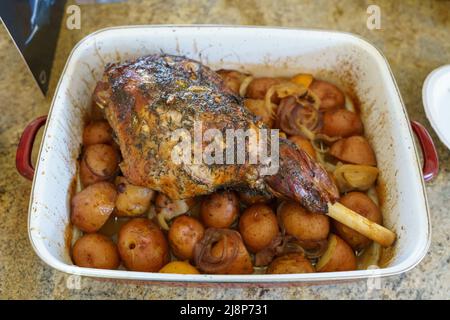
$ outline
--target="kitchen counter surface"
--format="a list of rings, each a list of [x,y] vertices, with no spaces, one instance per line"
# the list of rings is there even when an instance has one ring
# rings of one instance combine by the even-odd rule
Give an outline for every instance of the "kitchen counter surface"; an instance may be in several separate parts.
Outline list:
[[[117,282],[84,278],[78,280],[48,267],[35,254],[27,237],[27,212],[31,183],[18,175],[15,169],[15,151],[22,130],[31,119],[47,113],[57,81],[71,48],[84,36],[103,27],[132,24],[226,24],[282,26],[332,29],[356,33],[363,36],[383,51],[391,65],[411,119],[420,121],[431,129],[422,107],[421,88],[426,75],[436,67],[450,63],[450,1],[376,1],[381,9],[381,30],[369,30],[366,26],[367,8],[373,1],[351,1],[347,0],[325,1],[234,1],[230,0],[192,1],[133,1],[102,5],[81,5],[81,30],[67,30],[63,22],[48,97],[43,98],[18,54],[4,27],[0,26],[0,215],[0,298],[75,299],[79,298],[194,299],[300,299],[304,298],[321,299],[411,299],[450,298],[450,248],[449,244],[450,212],[448,205],[450,201],[450,153],[432,131],[439,153],[441,164],[439,177],[427,185],[432,225],[432,241],[428,254],[418,266],[408,273],[383,279],[371,290],[367,281],[308,286],[284,287],[225,287],[171,286]]]

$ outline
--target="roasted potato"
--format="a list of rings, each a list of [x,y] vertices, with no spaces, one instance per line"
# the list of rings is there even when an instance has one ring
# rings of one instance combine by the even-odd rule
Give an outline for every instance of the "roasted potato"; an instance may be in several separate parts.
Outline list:
[[[253,189],[249,189],[238,192],[239,199],[244,205],[249,206],[258,203],[265,203],[269,202],[272,198],[270,195],[266,195]]]
[[[317,159],[316,151],[313,146],[309,140],[301,136],[290,136],[289,139],[291,141],[297,146],[297,148],[302,150],[306,152],[311,158],[316,159]]]
[[[320,80],[314,80],[308,88],[321,100],[320,109],[322,111],[324,111],[336,108],[341,108],[345,106],[345,96],[343,92],[339,88],[333,84],[329,82]]]
[[[172,261],[167,264],[161,269],[158,271],[161,273],[165,273],[184,274],[199,274],[200,272],[193,266],[188,263],[190,262],[184,261]]]
[[[344,109],[333,109],[325,112],[323,116],[323,122],[322,133],[330,137],[340,137],[344,138],[355,135],[363,135],[363,125],[359,115],[354,112]]]
[[[316,266],[316,270],[320,272],[349,271],[356,270],[356,257],[354,252],[350,246],[343,240],[339,237],[331,233],[328,239],[328,246],[326,251],[321,257],[318,262]]]
[[[155,272],[160,270],[165,264],[169,262],[169,249],[167,241],[164,236],[163,232],[151,221],[145,218],[134,218],[120,228],[118,239],[118,247],[120,256],[126,268],[133,271]]]
[[[241,216],[239,222],[239,230],[246,246],[251,252],[256,253],[269,245],[279,232],[278,222],[276,216],[273,211],[269,206],[262,204],[255,204],[245,210]]]
[[[260,120],[270,128],[272,128],[274,123],[273,109],[274,111],[276,107],[276,105],[272,103],[271,104],[271,108],[269,111],[265,106],[265,102],[264,100],[252,99],[245,99],[244,102],[244,106],[252,113],[262,119]]]
[[[133,185],[127,182],[122,182],[117,185],[118,196],[116,200],[117,216],[122,216],[131,217],[141,215],[147,212],[150,206],[152,200],[156,192],[147,188]]]
[[[339,202],[348,208],[356,212],[370,220],[375,222],[381,225],[383,220],[381,212],[377,206],[366,194],[359,192],[350,192],[340,198]],[[337,234],[351,246],[355,250],[360,250],[368,246],[373,242],[370,239],[337,221],[333,221],[333,225]]]
[[[202,238],[204,234],[204,228],[202,224],[196,219],[189,216],[183,215],[174,219],[172,224],[169,229],[168,236],[169,243],[173,253],[178,259],[183,260],[192,260],[194,256],[194,250],[195,246]]]
[[[99,182],[89,186],[75,195],[71,201],[71,222],[82,231],[87,232],[96,232],[103,226],[113,211],[117,193],[113,184],[106,182]]]
[[[112,240],[103,235],[95,233],[85,234],[75,242],[72,251],[72,257],[75,264],[81,267],[105,269],[117,269],[120,263],[119,254],[116,246]]]
[[[205,226],[209,227],[218,228],[227,228],[232,225],[237,218],[239,213],[239,203],[237,195],[231,191],[223,191],[221,192],[216,192],[206,197],[203,201],[201,205],[200,215],[201,219]]]
[[[256,78],[251,81],[247,88],[246,96],[247,98],[263,100],[265,99],[266,92],[270,89],[269,88],[280,83],[280,79],[265,77],[260,78]],[[275,93],[271,98],[271,101],[276,104],[278,104],[280,100]]]
[[[113,141],[112,133],[112,129],[108,123],[109,122],[102,120],[104,121],[97,121],[89,123],[85,128],[83,132],[83,145],[86,146],[97,144],[111,144]]]
[[[376,166],[376,158],[374,152],[369,143],[363,136],[352,136],[352,137],[341,139],[335,142],[331,147],[329,153],[336,158],[340,160],[345,162],[354,164]]]
[[[119,157],[117,151],[112,146],[105,144],[93,144],[95,145],[90,145],[85,149],[80,165],[80,180],[85,187],[97,182],[104,181],[111,181],[118,170]]]
[[[222,78],[225,83],[226,87],[233,91],[236,95],[240,94],[239,90],[242,83],[247,76],[246,74],[233,70],[228,70],[223,69],[216,71]]]
[[[314,246],[314,242],[320,241],[326,239],[329,233],[330,227],[329,219],[325,214],[312,213],[307,211],[297,203],[292,201],[284,201],[279,205],[278,210],[279,217],[281,226],[284,227],[287,234],[294,236],[305,244],[309,242]]]
[[[315,272],[314,268],[309,260],[305,258],[302,254],[296,253],[291,253],[275,258],[270,264],[266,271],[267,274],[282,274],[305,273],[310,273]]]
[[[364,165],[342,164],[344,165],[338,165],[334,171],[333,176],[341,193],[350,191],[355,190],[365,191],[371,188],[374,184],[378,176],[379,171],[376,167]]]

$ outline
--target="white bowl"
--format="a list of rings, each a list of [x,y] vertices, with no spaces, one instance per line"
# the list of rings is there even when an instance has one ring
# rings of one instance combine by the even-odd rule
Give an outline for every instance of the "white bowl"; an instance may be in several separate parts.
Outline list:
[[[430,227],[427,201],[419,160],[406,110],[387,62],[380,52],[369,43],[354,35],[327,31],[277,28],[222,26],[132,26],[104,29],[91,34],[78,43],[71,53],[61,77],[50,110],[34,178],[29,211],[29,234],[33,247],[41,259],[51,266],[64,272],[87,276],[141,280],[193,282],[221,282],[256,283],[306,282],[354,279],[398,274],[409,270],[419,263],[427,251],[430,239]],[[168,53],[185,55],[203,62],[213,68],[231,68],[249,71],[256,75],[285,76],[301,72],[307,72],[334,81],[359,97],[362,107],[362,115],[367,136],[375,150],[385,192],[381,208],[384,216],[384,224],[397,233],[398,237],[394,247],[394,255],[388,266],[382,269],[324,273],[269,275],[184,275],[81,268],[73,265],[68,251],[66,231],[69,221],[72,182],[76,173],[76,160],[80,152],[84,117],[90,108],[91,94],[107,62],[129,59],[162,51]]]

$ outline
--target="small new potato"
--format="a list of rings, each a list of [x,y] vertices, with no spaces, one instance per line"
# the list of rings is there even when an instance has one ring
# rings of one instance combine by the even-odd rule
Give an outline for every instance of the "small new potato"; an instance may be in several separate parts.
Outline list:
[[[340,198],[339,202],[348,208],[356,212],[370,220],[382,225],[382,216],[381,212],[377,206],[366,194],[359,192],[350,192]],[[348,227],[337,221],[332,221],[337,234],[351,246],[355,250],[360,250],[369,246],[373,241],[358,232]]]
[[[196,244],[203,238],[204,232],[204,228],[202,224],[196,219],[192,217],[186,215],[182,215],[174,219],[172,224],[169,229],[168,236],[169,243],[173,253],[178,259],[183,260],[192,260],[194,256],[194,249]]]
[[[200,273],[196,268],[185,261],[172,261],[167,264],[161,269],[158,271],[161,273],[165,273],[184,274],[200,274]]]
[[[275,258],[271,263],[266,271],[267,274],[282,274],[305,273],[311,273],[315,272],[314,268],[309,260],[305,258],[302,254],[296,253],[291,253]]]
[[[206,227],[221,228],[227,228],[232,225],[237,218],[239,213],[239,203],[237,195],[231,191],[224,191],[220,192],[216,192],[206,197],[203,201],[201,205],[200,215],[202,221]]]
[[[241,215],[239,223],[239,230],[246,246],[251,252],[255,253],[267,247],[278,234],[279,230],[277,219],[275,214],[269,206],[262,204],[255,204],[245,210],[243,214]]]
[[[242,83],[247,76],[246,74],[233,70],[228,70],[222,69],[217,71],[216,71],[222,78],[225,83],[225,86],[235,93],[236,95],[240,95],[239,94],[240,87]]]
[[[118,171],[119,156],[116,150],[112,146],[105,144],[95,144],[93,145],[89,145],[85,150],[80,165],[80,178],[83,186],[88,186],[94,183],[102,181],[110,181]]]
[[[274,109],[275,111],[276,105],[272,103],[271,104],[271,110],[268,110],[265,106],[265,102],[264,100],[252,99],[245,99],[244,102],[244,106],[252,113],[262,119],[260,120],[270,128],[272,128],[274,123],[273,112]]]
[[[155,193],[153,190],[144,187],[136,186],[126,182],[122,182],[117,185],[118,195],[116,200],[117,216],[126,216],[131,217],[141,215],[147,212],[149,208]]]
[[[112,133],[112,129],[107,121],[101,120],[103,121],[98,121],[92,122],[86,126],[83,132],[83,145],[86,146],[97,144],[111,144],[113,141]]]
[[[341,139],[337,141],[331,146],[330,150],[330,154],[336,158],[342,161],[349,163],[362,165],[366,165],[377,166],[376,158],[374,152],[369,143],[363,136],[352,136],[347,138]]]
[[[320,80],[314,80],[309,87],[312,92],[317,95],[321,102],[320,106],[320,110],[324,111],[336,108],[340,108],[344,107],[345,103],[345,96],[343,92],[339,88],[333,84],[329,82]]]
[[[271,87],[280,83],[280,79],[265,77],[260,78],[256,78],[251,81],[247,88],[246,97],[254,99],[264,100],[266,93],[269,89]],[[278,104],[280,100],[275,93],[271,98],[271,101],[276,104]]]
[[[363,125],[359,115],[346,109],[336,109],[334,110],[330,110],[324,113],[323,118],[323,122],[322,133],[330,137],[340,137],[344,138],[355,135],[363,135]]]
[[[248,189],[238,192],[239,200],[247,206],[249,206],[258,203],[266,203],[270,201],[272,199],[270,195],[266,195],[253,189]]]
[[[71,201],[71,222],[81,230],[89,233],[98,231],[106,222],[114,209],[117,193],[113,184],[106,182],[99,182],[89,186],[75,195]]]
[[[156,272],[160,270],[165,264],[169,262],[169,249],[167,241],[164,236],[163,232],[151,221],[145,218],[134,218],[121,227],[118,237],[118,247],[120,256],[126,268],[133,271]]]
[[[292,201],[284,201],[279,205],[278,210],[281,225],[284,226],[286,233],[293,236],[302,241],[306,244],[306,243],[310,242],[312,246],[318,241],[326,239],[330,230],[329,218],[325,214],[312,213],[307,211],[297,203]]]
[[[339,237],[333,234],[331,234],[328,239],[328,246],[325,252],[321,257],[318,262],[316,266],[316,270],[320,272],[349,271],[356,270],[356,257],[354,252],[350,246],[343,240]]]
[[[94,233],[84,235],[76,241],[72,249],[72,257],[74,262],[77,266],[90,268],[107,269],[117,269],[120,263],[118,249],[112,240],[103,235]]]
[[[311,158],[316,159],[317,159],[316,151],[313,146],[309,140],[301,136],[290,136],[289,139],[291,141],[297,146],[297,148],[302,150],[306,152]]]

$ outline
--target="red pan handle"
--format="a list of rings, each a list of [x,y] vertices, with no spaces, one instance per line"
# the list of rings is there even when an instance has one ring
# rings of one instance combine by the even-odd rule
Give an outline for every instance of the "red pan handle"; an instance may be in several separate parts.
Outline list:
[[[23,132],[19,142],[16,154],[16,167],[19,173],[24,177],[30,180],[33,180],[34,172],[34,167],[31,162],[31,157],[33,146],[37,132],[45,124],[47,119],[47,115],[41,116],[29,123]]]
[[[421,148],[423,156],[423,177],[425,182],[431,181],[433,179],[437,176],[439,169],[439,161],[437,151],[432,139],[426,128],[423,125],[416,121],[411,121],[411,126],[419,141]]]

